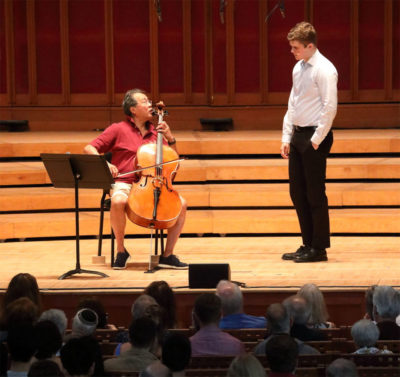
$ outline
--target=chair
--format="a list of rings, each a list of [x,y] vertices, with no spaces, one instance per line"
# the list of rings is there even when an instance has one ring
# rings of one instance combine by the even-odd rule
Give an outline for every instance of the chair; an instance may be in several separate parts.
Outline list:
[[[111,198],[110,189],[104,189],[103,192],[100,203],[100,216],[99,233],[98,254],[99,258],[102,254],[102,246],[104,226],[104,212],[110,210],[111,206]],[[155,249],[154,251],[155,255],[158,255],[158,243],[160,242],[161,251],[160,255],[164,255],[164,235],[163,230],[156,229],[155,234]],[[113,231],[111,228],[111,267],[115,266],[114,265],[115,253],[115,236]],[[112,153],[106,153],[105,157],[108,162],[111,162]],[[107,195],[109,197],[106,199]]]

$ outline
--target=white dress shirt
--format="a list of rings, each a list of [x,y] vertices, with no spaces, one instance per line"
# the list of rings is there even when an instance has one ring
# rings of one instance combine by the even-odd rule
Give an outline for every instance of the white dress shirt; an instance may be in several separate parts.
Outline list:
[[[284,118],[283,125],[283,129],[282,142],[289,143],[293,134],[293,125],[297,125],[302,127],[313,126],[318,126],[310,140],[315,144],[319,145],[328,133],[332,125],[337,109],[337,85],[338,75],[336,69],[332,63],[317,50],[307,62],[303,60],[298,62],[293,69],[293,84],[288,103],[288,109]]]

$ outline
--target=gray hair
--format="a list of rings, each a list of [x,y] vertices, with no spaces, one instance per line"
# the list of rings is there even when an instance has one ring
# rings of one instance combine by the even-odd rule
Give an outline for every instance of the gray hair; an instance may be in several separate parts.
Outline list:
[[[236,357],[231,363],[227,373],[227,377],[266,377],[266,373],[265,369],[260,362],[254,355],[250,354],[245,354]]]
[[[126,92],[123,100],[122,105],[124,113],[128,116],[132,116],[132,114],[130,110],[130,108],[136,106],[137,102],[135,98],[134,99],[134,94],[139,93],[145,94],[145,92],[140,89],[131,89]]]
[[[400,293],[390,286],[377,286],[374,291],[373,296],[373,302],[374,308],[377,314],[382,318],[386,318],[394,320],[400,313]]]
[[[312,324],[318,324],[326,322],[329,316],[327,310],[323,294],[320,290],[315,284],[310,283],[304,285],[298,292],[297,294],[306,299],[306,300],[310,306],[310,310],[311,310],[310,314],[309,323]]]
[[[59,309],[50,309],[43,312],[42,313],[39,318],[39,321],[45,321],[47,320],[53,322],[57,327],[61,335],[63,336],[68,325],[68,321],[65,312]]]
[[[379,338],[380,334],[379,329],[375,323],[368,319],[363,319],[358,321],[352,326],[351,330],[351,334],[354,341],[358,347],[373,347],[376,343]]]
[[[218,284],[216,288],[216,294],[220,297],[222,304],[222,310],[223,316],[240,313],[243,311],[243,296],[241,291],[238,285],[232,282],[225,280],[221,280]]]
[[[280,303],[276,303],[269,305],[266,312],[267,328],[272,334],[281,333],[290,334],[290,315],[289,311],[285,307],[285,306]]]
[[[142,294],[136,299],[132,305],[131,309],[132,319],[135,320],[139,318],[148,317],[152,318],[158,325],[160,322],[160,307],[156,300],[151,296],[146,294]]]
[[[326,368],[326,377],[358,377],[358,374],[356,366],[353,361],[347,359],[341,358],[339,358],[335,360]]]
[[[304,325],[308,323],[310,317],[311,309],[307,302],[305,298],[299,295],[293,295],[284,300],[283,304],[289,312],[292,319],[294,323]]]

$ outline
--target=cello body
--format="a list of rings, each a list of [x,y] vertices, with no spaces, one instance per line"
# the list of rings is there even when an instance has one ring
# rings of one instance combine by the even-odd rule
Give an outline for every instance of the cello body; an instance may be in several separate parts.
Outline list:
[[[172,187],[172,182],[179,167],[179,162],[167,164],[142,170],[139,182],[133,184],[128,200],[126,211],[128,218],[134,223],[143,227],[155,229],[167,229],[171,227],[176,223],[182,208],[182,204],[179,195]],[[136,158],[136,164],[138,168],[156,165],[179,159],[178,153],[170,147],[163,144],[163,135],[159,132],[157,136],[157,144],[153,143],[145,144],[139,147]]]

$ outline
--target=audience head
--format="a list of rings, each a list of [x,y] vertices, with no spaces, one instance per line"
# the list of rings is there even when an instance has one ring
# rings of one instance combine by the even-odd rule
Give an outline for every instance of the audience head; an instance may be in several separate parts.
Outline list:
[[[286,334],[272,336],[267,342],[265,348],[266,355],[270,369],[274,372],[285,373],[294,373],[297,364],[298,352],[298,346],[295,340],[290,335]]]
[[[152,348],[156,339],[157,333],[157,329],[156,325],[153,320],[147,317],[141,317],[143,318],[134,319],[131,324],[129,328],[129,335],[130,341],[133,346],[137,348],[148,349]]]
[[[374,320],[373,313],[373,293],[377,285],[373,285],[367,289],[365,293],[365,305],[366,311],[365,318],[367,319]]]
[[[19,273],[12,278],[4,295],[3,304],[3,308],[6,308],[9,304],[17,299],[23,297],[27,297],[41,310],[41,299],[39,290],[37,282],[35,277],[28,273]]]
[[[223,316],[229,316],[227,315],[242,313],[243,311],[243,298],[242,293],[238,285],[232,282],[225,280],[221,280],[218,284],[216,288],[216,293],[218,297],[220,297],[222,305],[222,312]]]
[[[268,306],[266,313],[267,325],[267,329],[270,334],[289,334],[291,326],[290,314],[283,304],[279,303],[275,303]]]
[[[31,365],[28,373],[28,377],[63,377],[63,375],[58,364],[55,362],[51,360],[38,360]]]
[[[329,318],[326,305],[323,294],[320,290],[315,284],[310,283],[304,285],[298,292],[297,294],[305,299],[310,307],[310,313],[309,324],[316,324],[325,323]]]
[[[350,360],[342,358],[339,358],[335,360],[326,368],[326,377],[357,377],[358,375],[356,365]]]
[[[37,349],[37,339],[35,330],[33,326],[28,324],[24,324],[17,327],[13,327],[9,329],[7,337],[7,341],[8,349],[11,361],[16,362],[20,362],[25,363],[29,362],[34,355]]]
[[[62,338],[60,333],[57,327],[53,322],[47,320],[45,321],[41,321],[36,324],[35,328],[37,336],[37,351],[35,357],[39,360],[54,357],[60,349],[62,345]]]
[[[95,357],[96,357],[95,341],[90,335],[78,338],[72,338],[61,348],[60,355],[61,360],[64,371],[68,373],[69,376],[88,376],[92,374],[94,370]]]
[[[136,299],[132,305],[131,309],[132,319],[134,320],[139,318],[146,317],[151,318],[155,322],[157,326],[160,325],[160,307],[154,298],[146,294],[142,294]]]
[[[97,328],[103,329],[107,327],[107,322],[108,316],[102,303],[99,299],[95,297],[90,297],[92,298],[85,298],[83,299],[78,303],[77,310],[83,309],[85,308],[93,310],[97,314],[98,320]]]
[[[146,288],[144,293],[154,298],[160,307],[161,309],[161,315],[164,328],[174,328],[176,323],[176,309],[175,296],[173,291],[166,281],[154,281]]]
[[[200,327],[212,324],[218,324],[221,317],[221,300],[218,296],[213,293],[204,293],[197,297],[195,301],[193,311],[194,319],[198,326]]]
[[[395,321],[397,316],[400,314],[400,292],[396,291],[393,287],[389,286],[376,286],[373,293],[374,319],[378,322],[382,320],[390,320]]]
[[[162,363],[166,366],[173,372],[178,372],[182,371],[186,368],[190,361],[191,355],[191,344],[189,340],[185,335],[178,333],[171,333],[167,334],[163,341],[162,346]]]
[[[236,357],[231,363],[228,370],[227,377],[266,377],[266,373],[265,369],[260,362],[254,355],[250,354],[241,355]]]
[[[297,295],[293,295],[284,300],[283,303],[289,313],[293,323],[301,325],[305,325],[308,323],[310,316],[310,307],[304,297]]]
[[[57,327],[61,335],[62,336],[63,336],[68,325],[68,321],[64,311],[57,309],[50,309],[45,311],[40,315],[39,320],[40,321],[45,321],[47,320],[53,322]]]
[[[375,323],[368,319],[362,319],[357,322],[352,326],[351,330],[351,334],[353,339],[355,343],[359,347],[373,347],[376,343],[379,338],[380,333],[379,329]]]
[[[84,308],[78,311],[73,319],[72,326],[72,334],[75,336],[80,337],[84,336],[91,335],[95,332],[98,322],[98,318],[96,312],[91,309]]]
[[[3,320],[3,324],[8,330],[12,327],[17,327],[25,324],[30,325],[34,325],[38,319],[39,315],[39,309],[29,298],[25,297],[21,297],[8,304],[5,310]]]

